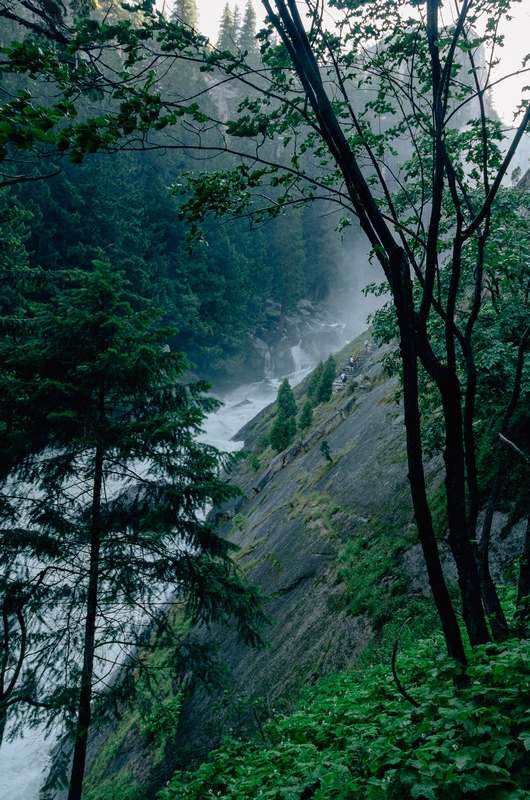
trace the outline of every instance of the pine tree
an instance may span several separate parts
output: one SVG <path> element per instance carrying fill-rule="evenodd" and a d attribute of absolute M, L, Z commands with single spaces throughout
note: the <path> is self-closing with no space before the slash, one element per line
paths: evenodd
<path fill-rule="evenodd" d="M 328 462 L 333 463 L 333 460 L 331 455 L 329 443 L 325 440 L 320 443 L 320 448 L 319 446 L 320 451 L 324 457 Z"/>
<path fill-rule="evenodd" d="M 279 452 L 285 449 L 293 439 L 296 434 L 296 401 L 288 380 L 284 379 L 278 391 L 277 404 L 277 415 L 270 434 L 270 445 Z"/>
<path fill-rule="evenodd" d="M 219 32 L 216 47 L 220 50 L 234 52 L 236 49 L 236 33 L 234 23 L 234 17 L 228 3 L 226 3 L 220 22 Z"/>
<path fill-rule="evenodd" d="M 284 450 L 292 441 L 296 434 L 296 420 L 294 416 L 286 417 L 283 411 L 278 412 L 270 433 L 270 445 L 278 452 Z"/>
<path fill-rule="evenodd" d="M 113 641 L 137 644 L 148 620 L 157 622 L 152 610 L 166 593 L 178 592 L 192 621 L 222 620 L 232 616 L 243 638 L 257 643 L 256 623 L 260 620 L 258 595 L 241 581 L 230 556 L 231 547 L 200 512 L 233 496 L 235 490 L 219 480 L 220 454 L 213 448 L 195 441 L 205 413 L 218 404 L 202 394 L 209 384 L 179 384 L 186 365 L 181 354 L 163 349 L 170 331 L 156 326 L 161 315 L 145 303 L 144 310 L 134 311 L 127 281 L 106 262 L 95 262 L 93 272 L 72 271 L 68 281 L 45 303 L 35 301 L 29 326 L 0 342 L 0 444 L 4 457 L 1 464 L 0 553 L 23 534 L 29 542 L 17 555 L 15 578 L 34 566 L 36 540 L 39 560 L 47 569 L 43 587 L 62 587 L 49 630 L 41 621 L 39 654 L 20 669 L 19 702 L 62 715 L 74 745 L 69 800 L 80 800 L 88 731 L 97 702 L 108 702 L 109 693 L 95 690 L 109 670 L 104 648 Z M 183 658 L 180 644 L 175 641 L 174 666 Z M 8 577 L 2 561 L 1 589 Z M 11 615 L 17 614 L 17 603 L 11 603 Z"/>
<path fill-rule="evenodd" d="M 240 38 L 242 21 L 241 12 L 237 3 L 234 7 L 233 15 L 234 37 L 234 41 L 239 48 L 239 40 Z"/>
<path fill-rule="evenodd" d="M 255 38 L 256 34 L 256 13 L 253 5 L 252 0 L 247 0 L 244 12 L 243 20 L 239 34 L 238 44 L 241 51 L 246 52 L 252 57 L 259 55 L 259 49 Z"/>
<path fill-rule="evenodd" d="M 194 29 L 198 28 L 197 27 L 198 12 L 197 9 L 196 0 L 175 0 L 173 11 L 171 17 L 171 21 L 183 23 Z"/>
<path fill-rule="evenodd" d="M 280 217 L 271 224 L 272 235 L 269 240 L 269 257 L 274 266 L 274 283 L 272 297 L 280 303 L 281 307 L 279 326 L 280 333 L 283 333 L 285 316 L 289 309 L 294 307 L 304 295 L 305 288 L 304 267 L 306 256 L 302 225 L 302 213 L 297 210 L 292 212 L 288 217 L 284 215 Z"/>
<path fill-rule="evenodd" d="M 330 355 L 325 363 L 319 383 L 316 392 L 315 398 L 316 404 L 329 401 L 332 395 L 332 388 L 336 370 L 336 363 L 331 353 Z"/>
<path fill-rule="evenodd" d="M 287 418 L 296 416 L 296 400 L 287 378 L 285 378 L 282 383 L 278 391 L 277 404 L 278 411 L 282 411 Z"/>
<path fill-rule="evenodd" d="M 324 370 L 324 365 L 321 360 L 313 372 L 310 379 L 307 390 L 307 396 L 312 406 L 316 406 L 319 402 L 317 399 L 318 390 Z"/>
<path fill-rule="evenodd" d="M 298 426 L 301 431 L 307 430 L 312 425 L 313 421 L 313 416 L 312 407 L 309 399 L 304 405 L 299 419 Z"/>
<path fill-rule="evenodd" d="M 8 189 L 2 189 L 0 193 L 0 218 L 1 222 L 0 235 L 0 316 L 10 314 L 24 302 L 22 292 L 24 282 L 31 278 L 28 255 L 25 244 L 30 235 L 27 217 L 31 217 Z"/>

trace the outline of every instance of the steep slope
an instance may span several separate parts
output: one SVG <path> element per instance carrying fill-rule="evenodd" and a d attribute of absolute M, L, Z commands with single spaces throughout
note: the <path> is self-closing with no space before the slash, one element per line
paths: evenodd
<path fill-rule="evenodd" d="M 247 458 L 232 477 L 246 494 L 217 514 L 225 535 L 241 547 L 235 557 L 250 579 L 261 587 L 267 599 L 265 608 L 271 624 L 265 631 L 268 648 L 252 652 L 238 641 L 235 633 L 215 629 L 201 633 L 213 638 L 228 669 L 224 687 L 214 696 L 199 688 L 184 702 L 175 731 L 156 746 L 141 736 L 139 720 L 120 735 L 113 732 L 109 746 L 97 756 L 89 798 L 108 798 L 110 786 L 137 784 L 146 789 L 135 797 L 150 797 L 170 779 L 174 770 L 198 762 L 230 729 L 242 735 L 259 734 L 261 723 L 276 712 L 288 709 L 303 687 L 324 675 L 350 668 L 362 654 L 367 654 L 412 611 L 414 631 L 425 633 L 436 625 L 421 555 L 417 546 L 407 479 L 403 417 L 395 398 L 396 380 L 386 380 L 379 364 L 381 349 L 365 361 L 353 395 L 346 389 L 318 408 L 312 431 L 269 462 L 266 451 L 258 455 L 264 466 L 254 473 Z M 497 572 L 517 553 L 521 531 L 515 530 L 500 543 L 498 523 L 494 539 Z M 243 429 L 247 450 L 252 448 L 272 417 L 270 407 Z M 441 480 L 439 461 L 427 465 L 433 492 Z M 333 462 L 325 460 L 318 445 L 325 435 Z M 449 556 L 444 556 L 449 576 L 455 572 Z"/>

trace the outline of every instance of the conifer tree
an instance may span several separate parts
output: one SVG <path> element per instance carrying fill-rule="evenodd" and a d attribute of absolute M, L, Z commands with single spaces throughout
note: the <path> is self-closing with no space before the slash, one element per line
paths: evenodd
<path fill-rule="evenodd" d="M 239 42 L 241 30 L 242 18 L 241 12 L 239 6 L 236 4 L 234 7 L 233 16 L 234 36 L 234 40 L 237 46 L 239 46 Z"/>
<path fill-rule="evenodd" d="M 270 445 L 278 452 L 284 450 L 292 441 L 296 434 L 296 421 L 295 417 L 286 417 L 283 411 L 278 412 L 270 433 Z"/>
<path fill-rule="evenodd" d="M 320 451 L 324 457 L 329 463 L 333 463 L 333 460 L 331 454 L 329 443 L 325 440 L 320 443 L 320 448 L 319 446 Z"/>
<path fill-rule="evenodd" d="M 252 0 L 247 0 L 244 12 L 243 19 L 239 35 L 238 44 L 241 51 L 246 52 L 252 57 L 259 53 L 259 49 L 255 38 L 256 34 L 256 13 L 253 5 Z"/>
<path fill-rule="evenodd" d="M 236 48 L 236 32 L 234 22 L 234 16 L 227 1 L 220 22 L 218 38 L 215 46 L 220 50 L 234 52 Z"/>
<path fill-rule="evenodd" d="M 294 210 L 289 216 L 283 215 L 273 222 L 271 227 L 272 235 L 268 241 L 269 257 L 274 265 L 273 288 L 272 297 L 281 304 L 279 327 L 280 333 L 283 333 L 286 313 L 304 296 L 305 285 L 304 270 L 306 255 L 302 223 L 302 215 L 300 210 Z"/>
<path fill-rule="evenodd" d="M 196 0 L 175 0 L 173 11 L 171 17 L 171 21 L 183 23 L 196 30 L 198 16 Z"/>
<path fill-rule="evenodd" d="M 294 394 L 287 379 L 284 379 L 278 391 L 277 406 L 277 415 L 270 434 L 270 445 L 279 452 L 286 448 L 293 439 L 296 434 L 296 403 Z"/>
<path fill-rule="evenodd" d="M 324 370 L 324 365 L 321 360 L 313 372 L 310 379 L 307 390 L 307 396 L 312 406 L 316 406 L 319 402 L 317 399 L 318 389 Z"/>
<path fill-rule="evenodd" d="M 313 420 L 313 415 L 311 403 L 308 399 L 304 405 L 299 419 L 298 426 L 301 431 L 307 430 L 312 424 Z"/>
<path fill-rule="evenodd" d="M 331 353 L 324 365 L 321 377 L 315 395 L 316 404 L 329 401 L 332 395 L 332 388 L 335 377 L 336 365 L 335 361 Z"/>
<path fill-rule="evenodd" d="M 278 391 L 277 404 L 278 411 L 282 411 L 287 418 L 296 416 L 296 402 L 293 390 L 291 388 L 288 379 L 285 377 Z"/>
<path fill-rule="evenodd" d="M 24 280 L 30 276 L 28 253 L 24 245 L 30 234 L 27 223 L 27 218 L 31 216 L 11 193 L 9 189 L 2 189 L 0 193 L 0 217 L 1 221 L 0 242 L 0 315 L 11 314 L 23 301 L 21 290 Z"/>
<path fill-rule="evenodd" d="M 161 313 L 151 310 L 134 311 L 125 277 L 105 262 L 95 262 L 92 273 L 76 270 L 46 303 L 35 302 L 29 326 L 0 342 L 0 447 L 4 455 L 1 466 L 0 553 L 14 540 L 29 542 L 8 565 L 17 578 L 35 567 L 35 551 L 51 579 L 40 581 L 43 589 L 61 584 L 61 602 L 54 607 L 52 630 L 38 629 L 42 639 L 36 655 L 19 669 L 19 708 L 25 700 L 29 708 L 60 714 L 74 744 L 69 800 L 81 800 L 88 732 L 96 702 L 109 696 L 104 690 L 109 667 L 104 649 L 114 640 L 127 650 L 140 641 L 147 621 L 156 623 L 159 598 L 178 592 L 190 618 L 196 622 L 232 618 L 244 639 L 257 643 L 256 623 L 260 620 L 258 594 L 242 583 L 230 556 L 231 546 L 199 512 L 234 495 L 234 489 L 219 480 L 220 454 L 213 448 L 195 441 L 205 412 L 218 405 L 202 394 L 209 384 L 179 384 L 185 365 L 182 354 L 167 352 L 163 345 L 171 331 L 155 327 Z M 8 609 L 22 627 L 18 613 L 23 599 L 20 589 Z M 3 567 L 0 585 L 7 602 L 9 576 Z M 176 641 L 172 661 L 177 668 L 183 652 Z"/>

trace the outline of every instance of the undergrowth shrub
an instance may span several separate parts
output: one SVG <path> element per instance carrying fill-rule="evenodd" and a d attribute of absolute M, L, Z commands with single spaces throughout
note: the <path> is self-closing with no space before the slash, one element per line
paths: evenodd
<path fill-rule="evenodd" d="M 146 717 L 143 722 L 142 729 L 142 735 L 153 738 L 156 742 L 161 742 L 169 735 L 176 730 L 183 700 L 183 691 L 179 691 L 177 695 L 166 699 L 158 703 Z"/>
<path fill-rule="evenodd" d="M 210 797 L 225 800 L 248 800 L 261 797 L 270 800 L 466 800 L 521 800 L 530 798 L 530 641 L 512 640 L 504 644 L 479 647 L 469 654 L 469 684 L 462 690 L 455 689 L 452 678 L 456 666 L 445 654 L 440 636 L 414 644 L 398 658 L 397 668 L 402 681 L 420 707 L 413 707 L 399 695 L 387 665 L 375 665 L 358 675 L 350 673 L 333 676 L 308 689 L 293 713 L 263 725 L 264 740 L 247 743 L 229 737 L 194 774 L 178 773 L 169 786 L 158 795 L 164 800 L 203 800 Z"/>

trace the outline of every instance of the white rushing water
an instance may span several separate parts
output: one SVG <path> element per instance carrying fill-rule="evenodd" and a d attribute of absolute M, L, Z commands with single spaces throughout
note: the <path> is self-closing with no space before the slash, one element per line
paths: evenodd
<path fill-rule="evenodd" d="M 275 400 L 282 378 L 266 377 L 261 381 L 241 386 L 227 393 L 223 398 L 224 405 L 215 413 L 209 415 L 204 424 L 204 433 L 200 436 L 199 440 L 212 445 L 225 452 L 233 452 L 242 448 L 243 442 L 232 441 L 232 437 L 248 422 L 252 419 L 264 408 Z M 292 387 L 300 383 L 316 364 L 299 344 L 290 349 L 296 370 L 287 376 Z"/>
<path fill-rule="evenodd" d="M 36 729 L 25 732 L 24 737 L 11 742 L 5 740 L 0 749 L 0 800 L 36 800 L 45 775 L 51 765 L 50 748 L 50 740 L 46 741 L 41 730 Z"/>
<path fill-rule="evenodd" d="M 6 738 L 0 750 L 0 800 L 37 800 L 43 780 L 50 766 L 51 759 L 50 752 L 54 743 L 52 737 L 45 739 L 42 729 L 28 730 L 20 737 L 11 742 Z M 243 442 L 233 442 L 232 438 L 238 430 L 269 404 L 275 400 L 282 378 L 265 377 L 262 381 L 240 386 L 223 396 L 224 405 L 215 413 L 210 414 L 205 421 L 203 434 L 199 437 L 200 441 L 213 445 L 224 452 L 233 452 L 242 448 Z M 293 387 L 309 373 L 315 363 L 299 344 L 291 349 L 295 370 L 287 376 Z"/>

